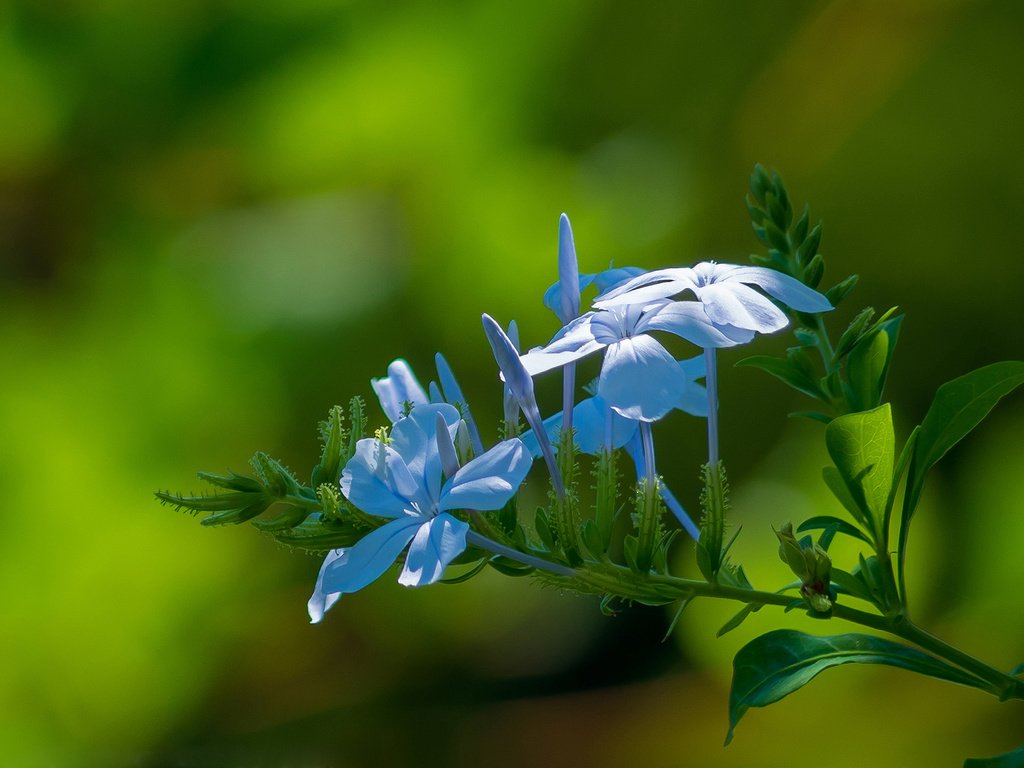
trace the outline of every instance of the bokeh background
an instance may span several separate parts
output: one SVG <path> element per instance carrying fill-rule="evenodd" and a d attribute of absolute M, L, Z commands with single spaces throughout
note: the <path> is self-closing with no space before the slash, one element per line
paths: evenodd
<path fill-rule="evenodd" d="M 945 765 L 1014 748 L 1024 735 L 1024 707 L 890 669 L 839 668 L 772 708 L 749 712 L 730 747 L 723 749 L 731 655 L 752 636 L 781 624 L 821 633 L 848 629 L 766 609 L 720 641 L 713 634 L 736 606 L 694 604 L 665 643 L 669 610 L 635 608 L 605 619 L 596 604 L 491 573 L 460 586 L 402 590 L 391 575 L 338 605 L 322 626 L 309 626 L 304 608 L 319 562 L 283 549 L 250 528 L 210 529 L 152 500 L 155 489 L 199 490 L 195 470 L 243 469 L 255 448 L 270 452 L 304 475 L 316 461 L 315 423 L 402 355 L 428 380 L 435 350 L 447 354 L 484 425 L 497 424 L 501 395 L 478 315 L 518 320 L 526 344 L 542 344 L 556 328 L 539 297 L 555 276 L 557 215 L 570 212 L 584 272 L 614 263 L 655 267 L 710 258 L 735 262 L 757 249 L 741 199 L 755 161 L 781 170 L 795 199 L 825 221 L 826 284 L 857 271 L 863 282 L 832 322 L 842 325 L 863 304 L 908 312 L 889 388 L 901 436 L 922 417 L 938 384 L 979 365 L 1024 354 L 1021 229 L 1024 206 L 1024 6 L 1014 2 L 935 0 L 888 2 L 448 2 L 18 0 L 0 7 L 0 372 L 0 754 L 9 766 L 762 765 Z M 932 476 L 913 539 L 911 585 L 918 617 L 936 632 L 1007 670 L 1024 658 L 1022 582 L 1024 399 L 1013 397 Z M 806 403 L 758 371 L 730 367 L 746 351 L 723 354 L 723 441 L 741 537 L 735 551 L 756 584 L 771 588 L 787 580 L 769 525 L 837 510 L 818 478 L 824 456 L 820 426 L 784 417 Z M 680 416 L 660 429 L 661 467 L 686 503 L 695 505 L 702 428 Z M 542 397 L 554 408 L 558 383 L 542 382 Z M 787 339 L 771 338 L 757 352 L 780 352 Z"/>

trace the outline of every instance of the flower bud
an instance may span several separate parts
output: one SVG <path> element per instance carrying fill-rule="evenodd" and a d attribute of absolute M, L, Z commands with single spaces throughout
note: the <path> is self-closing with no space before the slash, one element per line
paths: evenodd
<path fill-rule="evenodd" d="M 780 531 L 775 531 L 780 543 L 779 554 L 781 560 L 786 563 L 801 582 L 800 593 L 815 612 L 824 613 L 831 609 L 833 597 L 830 584 L 831 568 L 831 561 L 826 551 L 809 537 L 797 541 L 791 523 L 786 523 Z"/>

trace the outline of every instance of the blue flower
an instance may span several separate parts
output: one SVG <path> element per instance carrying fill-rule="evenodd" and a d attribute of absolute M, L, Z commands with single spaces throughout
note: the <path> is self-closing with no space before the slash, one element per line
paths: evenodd
<path fill-rule="evenodd" d="M 634 463 L 638 480 L 644 479 L 648 471 L 643 455 L 639 421 L 628 419 L 613 411 L 600 396 L 595 395 L 580 402 L 573 410 L 575 444 L 580 452 L 596 456 L 602 450 L 608 451 L 624 447 Z M 680 393 L 675 408 L 701 418 L 707 416 L 707 395 L 705 389 L 695 381 L 705 375 L 705 361 L 701 355 L 678 362 L 686 384 Z M 666 505 L 673 513 L 690 536 L 697 540 L 700 531 L 680 503 L 664 483 L 659 483 L 659 492 Z M 544 421 L 544 427 L 548 435 L 555 435 L 561 428 L 563 414 L 557 413 Z M 537 440 L 532 430 L 522 434 L 522 441 L 535 457 L 540 454 Z"/>
<path fill-rule="evenodd" d="M 597 301 L 614 287 L 632 278 L 645 274 L 645 269 L 638 267 L 613 267 L 598 273 L 578 273 L 578 285 L 580 293 L 593 284 L 597 289 Z M 564 324 L 571 321 L 572 317 L 564 321 L 561 306 L 563 292 L 561 279 L 546 290 L 543 299 L 544 306 L 554 312 Z"/>
<path fill-rule="evenodd" d="M 386 377 L 371 380 L 371 385 L 377 395 L 383 411 L 393 424 L 402 418 L 408 408 L 416 405 L 445 402 L 458 408 L 466 423 L 473 449 L 477 455 L 483 452 L 482 441 L 468 404 L 449 364 L 440 352 L 434 356 L 441 387 L 434 382 L 429 383 L 429 397 L 423 388 L 405 359 L 396 359 L 388 367 Z"/>
<path fill-rule="evenodd" d="M 508 395 L 516 402 L 531 428 L 535 431 L 556 493 L 560 499 L 565 499 L 565 487 L 547 433 L 543 431 L 543 421 L 535 398 L 533 382 L 531 375 L 524 366 L 517 347 L 496 321 L 484 312 L 481 318 L 485 334 L 491 347 Z"/>
<path fill-rule="evenodd" d="M 622 416 L 611 408 L 602 397 L 596 395 L 580 401 L 573 410 L 574 438 L 578 451 L 595 456 L 602 450 L 611 450 L 628 446 L 638 431 L 639 422 Z M 683 388 L 677 394 L 675 408 L 694 416 L 703 417 L 707 416 L 707 395 L 704 387 L 695 381 L 705 375 L 704 359 L 700 355 L 677 363 L 682 374 Z M 558 412 L 543 421 L 545 430 L 551 439 L 558 434 L 562 424 L 562 413 Z M 520 437 L 535 457 L 540 455 L 540 449 L 533 431 L 529 430 Z"/>
<path fill-rule="evenodd" d="M 386 377 L 371 380 L 371 385 L 378 398 L 382 409 L 390 421 L 394 423 L 401 419 L 408 407 L 430 402 L 427 394 L 417 379 L 408 363 L 403 359 L 397 359 L 388 365 Z"/>
<path fill-rule="evenodd" d="M 406 417 L 396 420 L 388 442 L 374 437 L 360 440 L 341 477 L 341 491 L 354 506 L 369 514 L 393 519 L 349 547 L 331 551 L 322 565 L 308 608 L 312 623 L 317 623 L 342 594 L 358 591 L 381 576 L 408 546 L 404 567 L 397 581 L 406 586 L 421 586 L 440 580 L 447 565 L 465 549 L 468 524 L 449 513 L 454 510 L 498 510 L 515 494 L 531 466 L 532 458 L 519 438 L 504 441 L 457 469 L 451 465 L 451 441 L 461 422 L 458 410 L 447 404 L 422 404 L 414 406 Z M 445 464 L 452 473 L 445 477 Z"/>
<path fill-rule="evenodd" d="M 732 327 L 716 327 L 697 302 L 674 302 L 662 299 L 642 304 L 630 304 L 591 311 L 564 327 L 546 347 L 532 350 L 521 358 L 527 373 L 533 375 L 562 366 L 606 347 L 606 351 L 596 391 L 617 413 L 630 419 L 649 422 L 658 420 L 675 407 L 680 392 L 685 389 L 687 382 L 677 362 L 662 344 L 649 335 L 652 331 L 665 331 L 681 337 L 703 348 L 729 346 L 750 341 L 754 332 Z"/>
<path fill-rule="evenodd" d="M 773 302 L 750 286 L 755 286 L 795 310 L 806 312 L 823 312 L 833 309 L 826 297 L 792 277 L 768 268 L 703 262 L 691 268 L 670 268 L 653 271 L 633 278 L 616 286 L 595 301 L 595 307 L 603 308 L 646 303 L 674 296 L 685 291 L 691 291 L 702 305 L 709 319 L 720 328 L 737 328 L 769 334 L 787 326 L 788 318 Z"/>

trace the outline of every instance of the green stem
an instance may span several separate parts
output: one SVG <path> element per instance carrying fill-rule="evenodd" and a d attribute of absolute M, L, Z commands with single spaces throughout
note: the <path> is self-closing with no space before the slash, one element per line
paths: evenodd
<path fill-rule="evenodd" d="M 886 630 L 970 672 L 990 685 L 990 692 L 1001 700 L 1013 698 L 1024 698 L 1024 680 L 1013 677 L 975 658 L 940 639 L 900 615 L 890 622 Z"/>
<path fill-rule="evenodd" d="M 787 606 L 793 602 L 793 596 L 671 576 L 652 575 L 641 577 L 623 566 L 605 565 L 599 569 L 576 570 L 575 578 L 601 590 L 626 599 L 669 602 L 675 599 L 702 597 L 725 599 L 749 604 Z M 986 690 L 1003 700 L 1011 698 L 1024 698 L 1024 680 L 1010 676 L 943 641 L 916 625 L 901 614 L 889 617 L 863 611 L 843 605 L 835 605 L 832 609 L 832 617 L 897 636 L 940 658 L 964 669 L 988 684 Z"/>
<path fill-rule="evenodd" d="M 473 545 L 532 567 L 550 572 L 557 575 L 573 578 L 577 573 L 566 566 L 548 561 L 541 558 L 526 554 L 498 543 L 472 530 L 466 534 L 466 541 Z"/>
<path fill-rule="evenodd" d="M 834 350 L 824 323 L 823 317 L 820 314 L 816 316 L 816 331 L 820 343 L 819 348 L 821 352 L 825 369 L 827 375 L 831 373 L 833 369 L 833 362 Z"/>

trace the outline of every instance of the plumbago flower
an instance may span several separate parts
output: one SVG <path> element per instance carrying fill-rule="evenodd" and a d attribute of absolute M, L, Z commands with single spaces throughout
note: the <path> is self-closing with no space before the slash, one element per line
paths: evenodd
<path fill-rule="evenodd" d="M 432 403 L 447 403 L 456 407 L 464 419 L 475 454 L 480 455 L 483 451 L 482 441 L 468 404 L 450 366 L 440 351 L 434 358 L 441 386 L 431 380 L 428 395 L 419 382 L 408 363 L 403 359 L 396 359 L 388 366 L 387 376 L 371 380 L 371 386 L 376 394 L 383 410 L 392 423 L 397 422 L 411 406 Z"/>
<path fill-rule="evenodd" d="M 382 575 L 408 545 L 404 567 L 397 581 L 406 586 L 423 586 L 441 578 L 447 565 L 465 549 L 469 525 L 450 513 L 460 509 L 485 511 L 499 509 L 516 493 L 532 463 L 532 458 L 519 438 L 504 441 L 460 467 L 451 441 L 461 421 L 458 411 L 449 404 L 422 404 L 414 406 L 406 417 L 396 420 L 389 439 L 369 438 L 358 441 L 355 454 L 344 469 L 340 483 L 344 496 L 357 508 L 369 514 L 392 519 L 350 547 L 330 551 L 323 564 L 307 608 L 312 622 L 317 623 L 342 594 L 358 591 Z"/>
<path fill-rule="evenodd" d="M 578 450 L 585 454 L 596 455 L 603 450 L 609 451 L 628 446 L 638 431 L 641 422 L 623 416 L 610 407 L 601 396 L 596 394 L 579 402 L 573 409 L 574 441 Z M 706 374 L 703 356 L 696 356 L 677 363 L 682 374 L 683 387 L 677 394 L 677 398 L 673 408 L 698 417 L 705 417 L 707 413 L 707 395 L 704 387 L 696 382 Z M 558 412 L 543 421 L 544 427 L 550 439 L 557 436 L 562 426 L 562 413 Z M 535 457 L 540 456 L 540 448 L 533 430 L 529 430 L 521 436 L 527 447 Z M 584 388 L 588 390 L 594 389 L 596 381 Z"/>
<path fill-rule="evenodd" d="M 580 452 L 595 456 L 603 451 L 609 452 L 624 447 L 635 465 L 638 480 L 645 478 L 648 472 L 642 449 L 641 422 L 623 417 L 612 409 L 601 396 L 595 395 L 580 401 L 573 410 L 574 443 Z M 707 392 L 696 380 L 705 376 L 705 361 L 701 355 L 678 362 L 686 383 L 679 395 L 674 408 L 698 417 L 707 417 Z M 664 483 L 658 483 L 658 490 L 664 502 L 692 538 L 699 539 L 699 529 L 678 500 Z M 556 436 L 562 428 L 562 413 L 557 413 L 543 421 L 544 428 L 550 439 Z M 541 455 L 541 448 L 532 429 L 522 435 L 523 442 L 535 457 Z"/>
<path fill-rule="evenodd" d="M 731 346 L 749 341 L 754 335 L 751 331 L 730 326 L 716 327 L 696 302 L 677 302 L 662 299 L 642 304 L 629 304 L 591 311 L 565 326 L 546 347 L 532 350 L 521 358 L 523 365 L 531 376 L 573 362 L 601 349 L 606 349 L 596 392 L 614 411 L 627 418 L 651 423 L 661 418 L 675 407 L 680 393 L 686 388 L 687 380 L 677 361 L 650 333 L 656 331 L 672 333 L 703 348 Z"/>
<path fill-rule="evenodd" d="M 634 277 L 616 286 L 595 301 L 595 307 L 602 308 L 642 304 L 667 298 L 690 290 L 703 307 L 708 318 L 720 329 L 736 328 L 763 333 L 772 333 L 786 327 L 789 321 L 785 313 L 769 299 L 750 286 L 755 286 L 795 310 L 814 313 L 831 310 L 832 306 L 825 296 L 790 276 L 769 268 L 703 262 L 691 267 L 661 269 Z"/>

